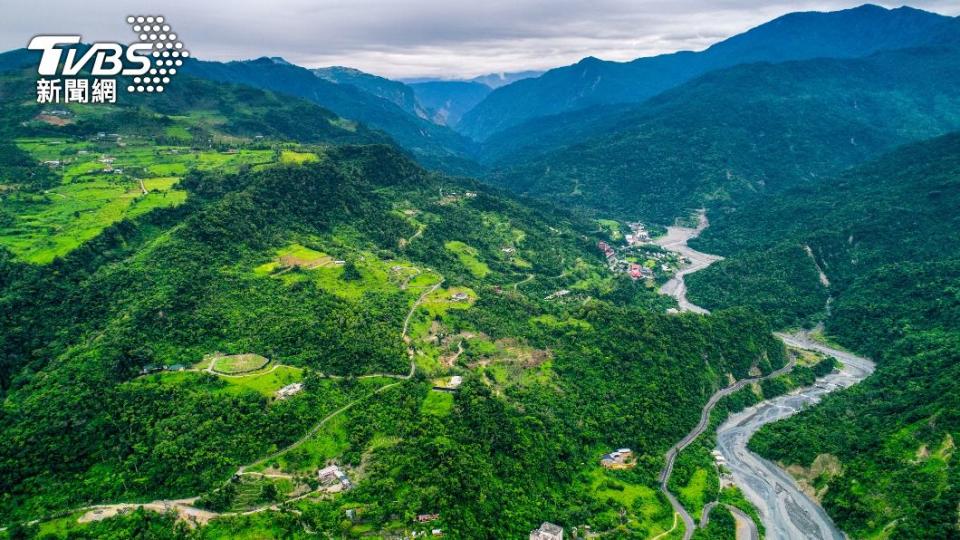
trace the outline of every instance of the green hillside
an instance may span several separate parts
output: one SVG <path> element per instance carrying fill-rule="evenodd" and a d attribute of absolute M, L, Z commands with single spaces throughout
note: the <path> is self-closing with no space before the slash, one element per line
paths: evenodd
<path fill-rule="evenodd" d="M 775 64 L 754 64 L 713 72 L 661 95 L 632 110 L 599 111 L 537 124 L 536 129 L 547 128 L 545 138 L 536 130 L 525 139 L 519 127 L 510 133 L 521 136 L 516 147 L 521 154 L 508 159 L 490 178 L 492 182 L 521 193 L 611 213 L 667 222 L 703 205 L 718 206 L 754 193 L 772 192 L 839 172 L 903 143 L 938 135 L 960 127 L 960 96 L 957 91 L 960 74 L 957 50 L 941 48 L 880 53 L 864 59 L 842 60 L 823 59 Z M 555 149 L 543 151 L 544 139 Z M 524 140 L 536 146 L 524 150 Z"/>
<path fill-rule="evenodd" d="M 956 345 L 960 332 L 960 299 L 955 294 L 960 284 L 960 241 L 956 212 L 960 199 L 960 135 L 954 134 L 906 147 L 835 178 L 797 188 L 712 217 L 712 225 L 697 243 L 698 249 L 727 255 L 727 259 L 689 279 L 692 300 L 712 308 L 751 305 L 771 314 L 782 324 L 810 323 L 824 317 L 822 300 L 828 293 L 833 299 L 825 329 L 830 338 L 878 360 L 879 372 L 850 391 L 831 396 L 810 411 L 761 430 L 751 443 L 753 448 L 778 461 L 810 467 L 818 456 L 836 456 L 840 467 L 815 470 L 806 477 L 821 495 L 824 506 L 845 532 L 857 537 L 913 538 L 935 537 L 952 527 L 960 497 L 959 469 L 952 457 L 954 440 L 959 434 Z M 820 285 L 813 258 L 829 279 L 829 288 Z"/>
<path fill-rule="evenodd" d="M 277 107 L 230 109 L 231 92 L 252 92 L 248 101 L 273 98 L 259 91 L 229 87 L 213 102 L 199 101 L 172 118 L 159 100 L 126 109 L 70 112 L 68 125 L 53 126 L 32 107 L 10 109 L 27 123 L 17 125 L 9 166 L 17 173 L 4 196 L 7 235 L 0 249 L 0 379 L 5 402 L 0 412 L 0 517 L 6 525 L 43 518 L 26 529 L 96 535 L 110 528 L 160 527 L 149 512 L 83 525 L 64 511 L 91 504 L 193 497 L 216 517 L 201 533 L 229 537 L 236 526 L 248 531 L 343 530 L 343 507 L 359 509 L 349 534 L 442 528 L 451 537 L 499 537 L 525 534 L 545 519 L 647 537 L 672 527 L 672 513 L 655 486 L 664 451 L 694 425 L 708 396 L 732 376 L 782 366 L 785 354 L 763 320 L 751 311 L 733 310 L 710 317 L 662 315 L 673 301 L 607 268 L 597 248 L 596 224 L 547 206 L 523 204 L 473 183 L 427 173 L 390 146 L 332 144 L 355 137 L 378 138 L 307 104 L 301 116 L 318 115 L 334 130 L 310 144 L 286 142 Z M 42 225 L 32 204 L 55 208 L 75 186 L 95 182 L 82 170 L 89 155 L 109 154 L 125 172 L 109 177 L 119 193 L 144 176 L 164 173 L 168 205 L 98 214 L 68 245 L 51 246 L 24 233 Z M 257 522 L 234 514 L 317 488 L 315 471 L 333 458 L 348 472 L 356 488 L 336 496 L 304 498 L 292 505 L 301 518 L 283 510 L 258 514 Z M 637 451 L 639 466 L 623 474 L 605 473 L 596 460 L 607 449 L 627 445 Z M 465 380 L 457 392 L 439 399 L 431 389 L 458 374 Z M 417 513 L 440 513 L 439 521 L 423 526 L 412 522 Z M 116 125 L 118 137 L 97 138 L 105 125 Z M 282 400 L 279 391 L 297 382 L 304 386 Z M 62 168 L 42 165 L 48 154 L 60 157 Z M 111 124 L 120 113 L 143 121 Z M 251 471 L 231 482 L 241 464 Z"/>

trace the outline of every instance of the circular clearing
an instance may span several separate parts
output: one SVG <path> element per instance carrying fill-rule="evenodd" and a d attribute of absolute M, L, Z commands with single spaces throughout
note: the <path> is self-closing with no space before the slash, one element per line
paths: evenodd
<path fill-rule="evenodd" d="M 268 359 L 262 356 L 255 354 L 240 354 L 220 357 L 213 360 L 211 367 L 213 371 L 225 374 L 240 374 L 260 370 L 269 363 Z"/>

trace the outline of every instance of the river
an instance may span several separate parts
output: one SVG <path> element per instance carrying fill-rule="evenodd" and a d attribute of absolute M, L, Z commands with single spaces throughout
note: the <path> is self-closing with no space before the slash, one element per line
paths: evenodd
<path fill-rule="evenodd" d="M 764 425 L 786 418 L 818 402 L 827 393 L 856 384 L 874 372 L 874 364 L 870 360 L 815 342 L 806 331 L 792 334 L 777 333 L 778 337 L 788 346 L 815 351 L 837 358 L 843 365 L 839 371 L 817 379 L 813 386 L 796 390 L 786 395 L 765 401 L 729 417 L 717 430 L 718 449 L 725 459 L 733 481 L 758 510 L 766 530 L 766 538 L 773 540 L 793 540 L 798 539 L 827 540 L 847 538 L 818 503 L 805 494 L 791 476 L 775 464 L 749 451 L 746 446 L 751 436 Z M 705 314 L 709 311 L 688 301 L 684 277 L 722 259 L 718 256 L 699 252 L 689 247 L 686 241 L 699 235 L 710 224 L 701 209 L 697 228 L 670 226 L 666 235 L 656 240 L 658 245 L 691 261 L 682 265 L 677 274 L 660 288 L 660 292 L 675 298 L 681 311 Z M 668 464 L 661 476 L 663 490 L 686 524 L 685 539 L 692 537 L 692 518 L 678 503 L 667 488 L 673 458 L 668 451 Z M 670 451 L 675 454 L 699 434 L 696 429 Z M 704 411 L 707 416 L 715 399 L 711 399 Z M 715 398 L 730 392 L 728 388 L 719 391 Z M 756 537 L 755 528 L 746 537 Z"/>
<path fill-rule="evenodd" d="M 845 539 L 844 535 L 818 503 L 805 494 L 790 475 L 773 463 L 749 451 L 746 446 L 751 436 L 763 426 L 790 416 L 818 402 L 827 393 L 856 384 L 873 372 L 874 365 L 870 360 L 820 344 L 811 339 L 807 333 L 777 334 L 789 346 L 812 350 L 836 357 L 843 365 L 839 371 L 819 378 L 813 386 L 800 389 L 779 397 L 764 401 L 739 413 L 730 416 L 717 430 L 717 444 L 735 483 L 741 489 L 748 500 L 758 509 L 769 539 Z"/>
<path fill-rule="evenodd" d="M 675 226 L 668 227 L 667 234 L 655 240 L 656 244 L 665 249 L 674 252 L 691 262 L 682 264 L 678 272 L 660 288 L 660 293 L 673 297 L 677 300 L 680 311 L 688 311 L 703 314 L 707 314 L 707 310 L 688 301 L 686 294 L 687 290 L 684 277 L 689 274 L 703 269 L 723 258 L 719 256 L 703 253 L 690 248 L 687 244 L 689 240 L 698 236 L 709 224 L 705 212 L 700 210 L 698 220 L 698 226 L 695 228 Z"/>

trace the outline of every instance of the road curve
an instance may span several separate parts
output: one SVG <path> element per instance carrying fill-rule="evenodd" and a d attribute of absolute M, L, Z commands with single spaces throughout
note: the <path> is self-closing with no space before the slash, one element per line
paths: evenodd
<path fill-rule="evenodd" d="M 843 365 L 839 371 L 819 378 L 813 386 L 796 390 L 786 395 L 762 402 L 728 418 L 717 430 L 717 445 L 736 484 L 741 488 L 747 498 L 758 510 L 766 530 L 766 537 L 771 540 L 785 539 L 840 540 L 847 538 L 821 507 L 801 490 L 792 477 L 773 463 L 749 451 L 747 444 L 752 435 L 764 425 L 786 418 L 817 402 L 827 393 L 856 384 L 874 372 L 874 364 L 870 360 L 820 344 L 811 339 L 807 332 L 793 334 L 777 334 L 787 345 L 815 351 L 836 357 Z"/>
<path fill-rule="evenodd" d="M 740 390 L 750 384 L 789 372 L 795 364 L 792 359 L 788 364 L 763 376 L 743 379 L 719 390 L 711 396 L 702 410 L 699 422 L 689 433 L 667 451 L 665 455 L 665 464 L 659 476 L 660 488 L 671 504 L 675 512 L 679 514 L 685 525 L 684 539 L 689 540 L 692 536 L 696 525 L 693 518 L 683 506 L 669 490 L 669 480 L 677 457 L 680 452 L 706 431 L 710 421 L 710 414 L 717 403 L 725 397 Z"/>
<path fill-rule="evenodd" d="M 728 504 L 724 504 L 725 508 L 730 511 L 734 518 L 736 523 L 735 540 L 759 540 L 759 531 L 756 524 L 751 517 L 739 508 Z M 710 518 L 710 514 L 715 507 L 719 504 L 718 501 L 711 501 L 704 506 L 699 524 L 699 528 L 706 528 L 709 524 Z"/>

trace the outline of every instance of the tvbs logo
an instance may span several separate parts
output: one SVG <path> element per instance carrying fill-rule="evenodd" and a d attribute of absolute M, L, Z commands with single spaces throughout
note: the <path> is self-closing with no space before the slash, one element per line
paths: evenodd
<path fill-rule="evenodd" d="M 37 35 L 29 42 L 28 49 L 42 51 L 38 72 L 41 77 L 37 82 L 37 103 L 115 103 L 117 98 L 117 77 L 132 77 L 126 89 L 130 93 L 162 93 L 189 54 L 176 34 L 163 16 L 128 16 L 126 20 L 139 40 L 126 45 L 110 42 L 95 42 L 81 54 L 79 35 Z M 85 70 L 91 77 L 80 76 Z"/>

